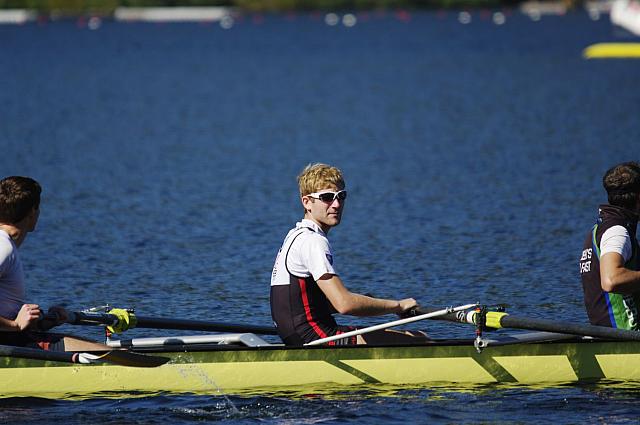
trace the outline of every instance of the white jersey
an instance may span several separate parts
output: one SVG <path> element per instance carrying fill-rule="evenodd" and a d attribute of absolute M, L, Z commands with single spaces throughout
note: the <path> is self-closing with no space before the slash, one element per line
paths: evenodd
<path fill-rule="evenodd" d="M 316 281 L 325 274 L 331 274 L 336 275 L 333 265 L 333 257 L 330 244 L 324 232 L 313 220 L 305 219 L 297 223 L 295 228 L 289 231 L 277 256 L 274 266 L 271 279 L 271 286 L 284 285 L 290 285 L 291 275 L 304 278 L 311 277 Z"/>
<path fill-rule="evenodd" d="M 19 257 L 17 247 L 9 235 L 4 231 L 0 229 L 0 316 L 13 320 L 17 315 L 21 307 L 25 302 L 25 285 L 23 268 Z"/>
<path fill-rule="evenodd" d="M 615 225 L 605 231 L 601 238 L 600 247 L 600 257 L 607 253 L 612 252 L 620 254 L 623 258 L 625 263 L 632 257 L 632 248 L 631 239 L 629 233 L 625 227 L 620 225 Z"/>

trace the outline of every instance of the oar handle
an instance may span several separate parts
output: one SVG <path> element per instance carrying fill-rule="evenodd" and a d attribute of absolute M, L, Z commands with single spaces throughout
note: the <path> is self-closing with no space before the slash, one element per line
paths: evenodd
<path fill-rule="evenodd" d="M 117 324 L 118 320 L 118 317 L 114 315 L 106 313 L 90 312 L 68 312 L 67 324 L 76 325 L 102 325 L 111 326 Z"/>

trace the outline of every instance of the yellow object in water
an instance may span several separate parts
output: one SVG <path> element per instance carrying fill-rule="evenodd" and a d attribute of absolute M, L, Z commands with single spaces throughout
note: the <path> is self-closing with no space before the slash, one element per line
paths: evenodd
<path fill-rule="evenodd" d="M 583 52 L 583 57 L 587 59 L 602 58 L 640 58 L 640 43 L 597 43 L 586 48 Z"/>

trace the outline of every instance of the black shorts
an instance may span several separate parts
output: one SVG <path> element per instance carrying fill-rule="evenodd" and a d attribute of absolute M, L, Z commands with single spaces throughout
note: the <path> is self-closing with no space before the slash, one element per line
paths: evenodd
<path fill-rule="evenodd" d="M 43 332 L 34 332 L 30 331 L 16 332 L 4 332 L 0 331 L 0 344 L 13 346 L 42 349 L 49 351 L 65 351 L 64 346 L 64 336 L 58 334 Z"/>
<path fill-rule="evenodd" d="M 293 334 L 286 337 L 281 337 L 285 345 L 294 346 L 300 346 L 321 338 L 314 332 L 310 331 L 304 337 L 297 334 Z M 340 346 L 357 345 L 357 335 L 345 338 L 336 340 L 323 344 L 329 346 Z M 337 335 L 358 329 L 350 326 L 336 326 L 333 332 L 327 335 L 327 337 Z"/>
<path fill-rule="evenodd" d="M 327 343 L 326 345 L 335 346 L 342 346 L 357 345 L 357 334 L 346 338 L 340 339 Z M 334 335 L 338 335 L 344 333 L 356 330 L 356 327 L 348 326 L 338 326 L 337 330 Z"/>

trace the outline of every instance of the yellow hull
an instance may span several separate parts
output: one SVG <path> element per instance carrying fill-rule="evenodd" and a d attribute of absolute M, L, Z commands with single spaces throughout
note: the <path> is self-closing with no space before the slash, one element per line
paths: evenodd
<path fill-rule="evenodd" d="M 449 384 L 512 382 L 528 384 L 550 384 L 602 379 L 640 381 L 640 342 L 592 342 L 587 341 L 522 344 L 487 347 L 480 354 L 470 345 L 439 345 L 404 347 L 289 348 L 277 347 L 232 349 L 182 353 L 157 353 L 173 358 L 169 363 L 155 368 L 136 368 L 103 364 L 81 365 L 0 357 L 0 397 L 36 396 L 48 398 L 118 396 L 131 396 L 141 393 L 171 392 L 180 393 L 239 393 L 243 392 L 329 385 L 344 386 L 363 384 L 419 385 L 440 383 Z"/>

